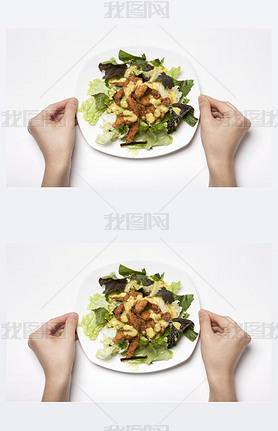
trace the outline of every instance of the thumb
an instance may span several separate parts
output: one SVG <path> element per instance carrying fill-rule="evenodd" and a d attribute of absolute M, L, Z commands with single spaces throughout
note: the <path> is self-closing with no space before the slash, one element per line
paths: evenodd
<path fill-rule="evenodd" d="M 78 314 L 76 313 L 71 313 L 68 317 L 65 323 L 65 328 L 64 330 L 66 339 L 69 341 L 75 341 L 75 332 L 77 327 L 78 321 Z"/>
<path fill-rule="evenodd" d="M 201 117 L 201 120 L 209 121 L 214 119 L 213 118 L 211 111 L 211 107 L 210 103 L 208 99 L 205 95 L 200 95 L 199 98 L 199 105 Z"/>
<path fill-rule="evenodd" d="M 209 315 L 206 310 L 201 309 L 199 312 L 199 320 L 201 332 L 201 336 L 204 335 L 209 335 L 213 334 L 213 332 L 211 326 L 211 321 Z"/>
<path fill-rule="evenodd" d="M 75 126 L 75 116 L 77 111 L 78 105 L 78 100 L 75 98 L 71 98 L 66 105 L 65 108 L 63 120 L 64 120 L 64 124 L 71 127 Z"/>

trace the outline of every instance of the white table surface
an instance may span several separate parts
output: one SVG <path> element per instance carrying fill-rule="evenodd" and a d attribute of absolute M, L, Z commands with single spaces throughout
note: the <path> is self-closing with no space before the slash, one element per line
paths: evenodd
<path fill-rule="evenodd" d="M 271 322 L 271 249 L 269 245 L 261 244 L 238 245 L 230 244 L 194 244 L 170 243 L 175 253 L 162 243 L 139 243 L 135 246 L 131 243 L 116 243 L 109 245 L 101 243 L 89 244 L 9 244 L 7 255 L 7 322 L 43 322 L 50 318 L 73 310 L 76 294 L 83 279 L 92 268 L 117 261 L 123 263 L 127 260 L 140 259 L 144 256 L 147 264 L 148 259 L 183 267 L 192 279 L 197 289 L 202 307 L 224 315 L 229 315 L 239 322 Z M 123 374 L 107 370 L 91 363 L 77 343 L 76 361 L 73 376 L 71 400 L 76 401 L 104 403 L 123 402 L 155 402 L 159 403 L 206 402 L 208 397 L 208 389 L 199 344 L 189 362 L 167 371 L 144 375 Z M 7 339 L 7 401 L 40 401 L 44 379 L 40 365 L 20 332 L 19 339 Z M 236 382 L 239 401 L 269 401 L 271 397 L 271 339 L 253 339 L 237 368 Z M 126 388 L 136 388 L 130 398 L 130 391 Z"/>
<path fill-rule="evenodd" d="M 166 28 L 172 38 L 160 27 L 139 28 L 128 29 L 128 44 L 138 46 L 138 34 L 142 45 L 142 52 L 147 50 L 147 46 L 164 46 L 186 56 L 192 64 L 198 78 L 202 92 L 223 100 L 229 100 L 241 110 L 271 110 L 271 54 L 270 47 L 271 35 L 269 30 L 238 29 L 200 30 L 196 31 L 180 26 L 176 28 Z M 104 28 L 91 30 L 29 30 L 8 30 L 7 87 L 7 110 L 22 112 L 42 109 L 51 103 L 73 95 L 78 74 L 85 61 L 94 53 L 99 52 L 114 46 L 116 53 L 119 48 L 127 43 L 127 31 L 117 27 L 110 32 L 112 26 Z M 171 155 L 149 160 L 127 160 L 105 155 L 88 146 L 78 129 L 73 159 L 71 185 L 85 187 L 91 185 L 99 190 L 110 187 L 112 177 L 114 187 L 122 187 L 132 175 L 133 187 L 148 187 L 151 181 L 154 186 L 167 186 L 170 182 L 174 189 L 189 183 L 188 187 L 207 187 L 208 179 L 205 158 L 198 130 L 190 146 Z M 7 185 L 13 187 L 40 187 L 44 166 L 42 156 L 33 139 L 19 121 L 19 127 L 7 127 Z M 245 138 L 236 157 L 236 171 L 239 185 L 245 187 L 271 187 L 271 129 L 267 127 L 254 127 Z M 168 175 L 161 175 L 162 171 Z"/>

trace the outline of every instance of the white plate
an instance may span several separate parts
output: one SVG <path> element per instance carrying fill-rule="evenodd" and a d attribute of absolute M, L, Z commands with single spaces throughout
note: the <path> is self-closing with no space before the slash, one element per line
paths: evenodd
<path fill-rule="evenodd" d="M 165 263 L 161 263 L 138 261 L 130 261 L 122 263 L 128 267 L 140 270 L 141 268 L 145 267 L 148 274 L 160 273 L 165 272 L 165 281 L 170 284 L 171 282 L 180 280 L 183 283 L 179 294 L 194 294 L 194 299 L 188 311 L 190 314 L 190 318 L 195 324 L 195 331 L 199 333 L 198 312 L 200 306 L 198 296 L 193 283 L 185 271 L 181 268 L 171 266 Z M 94 270 L 85 278 L 80 287 L 76 302 L 76 311 L 79 315 L 81 320 L 82 316 L 88 313 L 87 307 L 89 302 L 89 296 L 96 293 L 102 293 L 102 289 L 98 282 L 99 278 L 112 272 L 117 272 L 119 264 L 115 263 Z M 94 342 L 84 335 L 82 328 L 78 327 L 77 331 L 80 343 L 86 355 L 92 362 L 105 368 L 121 372 L 130 373 L 132 372 L 127 363 L 120 361 L 120 356 L 118 355 L 109 359 L 103 360 L 96 358 L 96 353 L 98 349 L 103 347 L 101 341 L 103 338 L 101 332 Z M 176 346 L 172 349 L 173 353 L 173 358 L 167 361 L 157 361 L 150 365 L 144 364 L 140 364 L 137 373 L 148 373 L 167 369 L 177 365 L 185 361 L 190 357 L 194 350 L 198 339 L 193 342 L 182 336 Z"/>
<path fill-rule="evenodd" d="M 161 58 L 165 57 L 165 66 L 169 69 L 172 67 L 181 66 L 182 70 L 178 80 L 189 79 L 194 79 L 194 85 L 188 96 L 190 100 L 189 104 L 192 105 L 195 111 L 195 116 L 199 119 L 198 97 L 200 93 L 198 82 L 192 67 L 187 58 L 180 54 L 157 47 L 148 47 L 131 46 L 121 48 L 135 55 L 141 55 L 144 51 L 148 59 Z M 102 79 L 103 73 L 99 71 L 98 64 L 113 57 L 118 58 L 119 48 L 113 48 L 92 57 L 86 62 L 79 75 L 76 87 L 76 96 L 81 107 L 82 101 L 88 98 L 87 94 L 89 82 L 96 78 Z M 90 126 L 83 118 L 83 114 L 78 111 L 77 115 L 79 126 L 84 137 L 88 144 L 97 150 L 115 156 L 127 158 L 133 158 L 125 147 L 120 147 L 120 140 L 118 140 L 106 145 L 97 144 L 95 141 L 97 135 L 103 131 L 100 127 L 103 122 L 102 117 L 95 126 Z M 155 157 L 171 153 L 180 149 L 188 145 L 196 132 L 197 126 L 191 128 L 187 123 L 183 122 L 173 134 L 173 143 L 168 146 L 155 147 L 149 151 L 142 149 L 136 158 L 148 158 Z"/>

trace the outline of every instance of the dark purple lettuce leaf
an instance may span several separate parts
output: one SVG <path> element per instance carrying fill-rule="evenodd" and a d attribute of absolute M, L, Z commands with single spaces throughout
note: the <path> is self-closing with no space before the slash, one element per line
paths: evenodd
<path fill-rule="evenodd" d="M 170 133 L 174 132 L 177 128 L 182 119 L 190 112 L 194 112 L 194 110 L 192 106 L 186 104 L 180 103 L 176 103 L 171 106 L 180 108 L 180 112 L 181 113 L 177 114 L 172 110 L 170 116 L 170 117 L 167 122 L 167 129 L 168 133 Z"/>
<path fill-rule="evenodd" d="M 168 290 L 164 287 L 162 287 L 157 293 L 157 295 L 161 296 L 165 303 L 167 303 L 171 304 L 174 300 L 174 298 L 172 292 Z"/>
<path fill-rule="evenodd" d="M 99 281 L 100 286 L 104 287 L 103 295 L 104 294 L 106 294 L 116 290 L 122 292 L 125 290 L 126 285 L 128 281 L 126 278 L 121 279 L 105 278 L 100 278 Z"/>
<path fill-rule="evenodd" d="M 110 63 L 104 62 L 106 63 L 100 63 L 99 66 L 98 66 L 101 72 L 104 71 L 105 73 L 103 79 L 108 79 L 114 77 L 124 77 L 125 72 L 128 66 L 125 63 L 121 64 L 116 64 Z"/>
<path fill-rule="evenodd" d="M 168 346 L 168 348 L 171 348 L 175 346 L 182 335 L 184 333 L 186 336 L 186 332 L 188 328 L 190 328 L 194 327 L 194 325 L 192 321 L 187 319 L 178 318 L 174 318 L 172 322 L 179 322 L 181 325 L 179 331 L 172 323 L 169 332 L 167 336 Z"/>
<path fill-rule="evenodd" d="M 167 88 L 171 89 L 174 85 L 172 78 L 164 72 L 162 72 L 156 79 L 156 80 L 161 82 L 165 88 Z"/>

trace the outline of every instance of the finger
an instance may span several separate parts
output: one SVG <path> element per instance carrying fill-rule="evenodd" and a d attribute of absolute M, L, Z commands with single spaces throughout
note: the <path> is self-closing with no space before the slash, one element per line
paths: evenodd
<path fill-rule="evenodd" d="M 211 320 L 207 311 L 202 309 L 199 312 L 199 320 L 201 332 L 201 337 L 204 336 L 208 336 L 213 334 L 212 328 L 211 325 Z"/>
<path fill-rule="evenodd" d="M 63 122 L 65 126 L 74 127 L 75 125 L 75 118 L 77 110 L 78 104 L 78 100 L 75 98 L 71 98 L 66 105 L 65 108 L 63 119 Z"/>
<path fill-rule="evenodd" d="M 236 110 L 236 109 L 230 102 L 226 102 L 215 99 L 209 96 L 206 96 L 209 102 L 213 108 L 215 108 L 222 114 Z"/>
<path fill-rule="evenodd" d="M 205 122 L 213 121 L 213 118 L 211 110 L 211 106 L 209 101 L 207 97 L 203 95 L 200 95 L 199 98 L 199 105 L 201 117 L 201 121 L 207 121 Z"/>
<path fill-rule="evenodd" d="M 59 328 L 61 325 L 65 323 L 70 313 L 68 313 L 51 319 L 43 325 L 42 324 L 41 328 L 38 330 L 43 332 L 45 331 L 52 332 Z"/>
<path fill-rule="evenodd" d="M 226 328 L 232 323 L 234 324 L 235 322 L 230 318 L 225 317 L 227 316 L 222 316 L 214 313 L 210 311 L 207 311 L 208 314 L 210 318 L 213 322 L 217 323 L 219 327 L 223 329 Z"/>
<path fill-rule="evenodd" d="M 70 313 L 70 314 L 67 319 L 65 324 L 65 328 L 64 330 L 66 339 L 69 341 L 75 341 L 76 337 L 76 330 L 78 322 L 78 314 L 76 313 Z"/>

